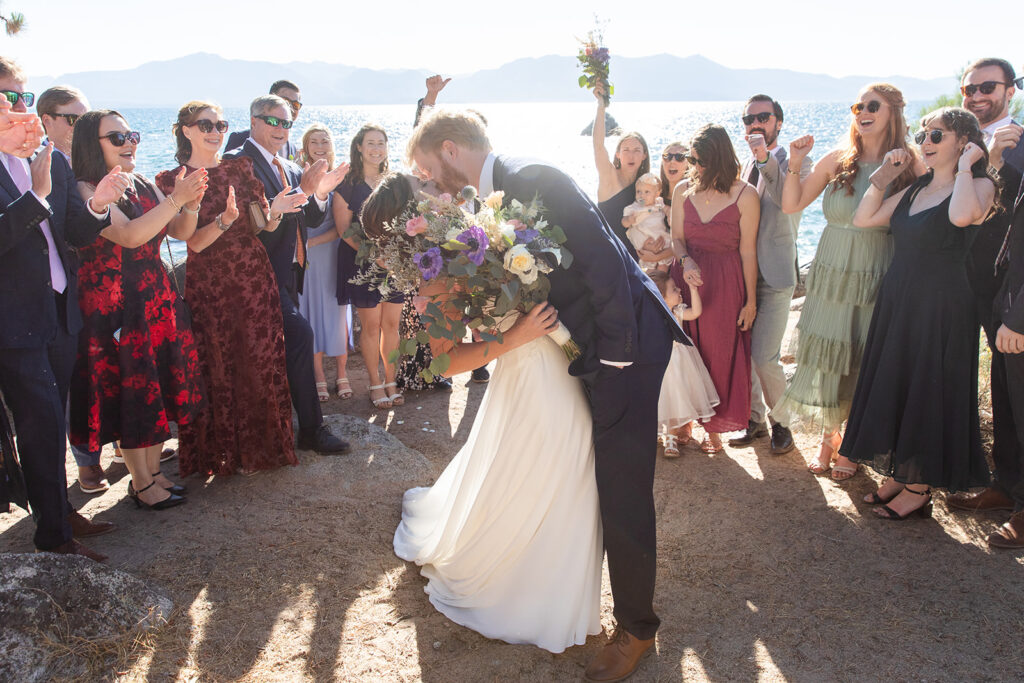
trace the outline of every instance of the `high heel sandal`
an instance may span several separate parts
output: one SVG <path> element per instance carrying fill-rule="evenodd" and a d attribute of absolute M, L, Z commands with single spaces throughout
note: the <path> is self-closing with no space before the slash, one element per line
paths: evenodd
<path fill-rule="evenodd" d="M 913 494 L 927 497 L 927 501 L 924 505 L 909 512 L 902 516 L 897 513 L 886 505 L 876 508 L 875 513 L 879 518 L 891 521 L 902 521 L 912 516 L 919 516 L 926 519 L 932 517 L 933 508 L 930 488 L 924 492 L 920 492 L 904 487 L 902 490 Z"/>
<path fill-rule="evenodd" d="M 901 487 L 894 492 L 893 494 L 886 498 L 879 496 L 877 490 L 871 493 L 866 497 L 862 499 L 865 504 L 875 506 L 882 505 L 886 505 L 894 499 L 905 487 Z"/>
<path fill-rule="evenodd" d="M 353 392 L 350 386 L 349 380 L 346 376 L 345 378 L 336 378 L 336 392 L 339 398 L 344 399 L 348 399 L 353 396 Z"/>
<path fill-rule="evenodd" d="M 170 508 L 185 503 L 186 499 L 179 495 L 169 493 L 169 497 L 151 505 L 140 499 L 139 494 L 153 487 L 157 483 L 154 481 L 139 491 L 135 491 L 132 482 L 129 482 L 127 495 L 134 500 L 137 508 L 145 507 L 149 509 L 158 511 Z"/>
<path fill-rule="evenodd" d="M 316 389 L 318 398 L 320 402 L 327 402 L 330 397 L 327 388 L 327 381 L 321 382 L 315 382 Z"/>
<path fill-rule="evenodd" d="M 398 391 L 397 384 L 396 382 L 389 382 L 382 385 L 385 389 L 390 386 L 395 388 L 395 393 L 389 395 L 388 398 L 391 402 L 393 406 L 400 406 L 404 405 L 404 397 L 402 393 Z"/>
<path fill-rule="evenodd" d="M 169 487 L 162 487 L 166 490 L 173 494 L 180 495 L 186 494 L 188 488 L 184 485 L 178 484 L 173 484 Z M 159 471 L 157 473 L 153 473 L 151 476 L 155 477 L 160 475 L 163 473 Z"/>
<path fill-rule="evenodd" d="M 392 400 L 387 394 L 385 387 L 388 386 L 385 384 L 378 385 L 371 385 L 368 387 L 369 391 L 380 390 L 385 391 L 385 396 L 377 399 L 370 398 L 371 404 L 377 409 L 384 409 L 392 407 Z"/>

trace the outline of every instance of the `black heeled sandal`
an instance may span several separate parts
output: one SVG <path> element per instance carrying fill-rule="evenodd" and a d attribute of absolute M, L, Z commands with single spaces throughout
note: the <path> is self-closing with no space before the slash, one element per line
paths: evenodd
<path fill-rule="evenodd" d="M 179 496 L 184 494 L 187 492 L 187 488 L 185 485 L 177 484 L 173 484 L 169 487 L 162 487 L 168 491 Z M 163 473 L 159 471 L 157 473 L 153 473 L 151 476 L 155 477 Z"/>
<path fill-rule="evenodd" d="M 156 482 L 154 481 L 139 491 L 135 491 L 132 482 L 129 482 L 127 495 L 134 500 L 137 508 L 145 507 L 152 510 L 162 510 L 177 506 L 186 502 L 184 497 L 169 492 L 169 497 L 151 505 L 140 499 L 139 494 L 153 487 Z"/>
<path fill-rule="evenodd" d="M 883 498 L 877 494 L 877 490 L 871 493 L 869 499 L 862 499 L 865 504 L 873 506 L 884 506 L 891 502 L 905 487 L 901 487 L 895 491 L 892 495 L 887 498 Z"/>
<path fill-rule="evenodd" d="M 918 516 L 924 518 L 931 518 L 933 510 L 930 488 L 924 492 L 919 492 L 905 487 L 900 491 L 906 491 L 913 494 L 923 496 L 927 496 L 928 500 L 922 507 L 913 510 L 902 516 L 897 513 L 886 505 L 876 510 L 876 514 L 879 518 L 891 521 L 902 521 L 912 516 Z"/>

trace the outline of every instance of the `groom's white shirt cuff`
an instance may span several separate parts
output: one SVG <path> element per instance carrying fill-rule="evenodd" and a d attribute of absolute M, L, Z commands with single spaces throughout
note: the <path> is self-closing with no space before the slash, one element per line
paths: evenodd
<path fill-rule="evenodd" d="M 609 361 L 601 359 L 600 362 L 603 364 L 619 368 L 623 368 L 633 364 L 630 362 L 617 362 Z"/>

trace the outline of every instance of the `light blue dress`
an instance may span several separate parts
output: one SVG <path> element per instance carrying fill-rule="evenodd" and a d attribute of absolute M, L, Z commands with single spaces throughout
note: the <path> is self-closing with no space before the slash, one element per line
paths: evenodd
<path fill-rule="evenodd" d="M 330 357 L 347 354 L 350 341 L 347 332 L 351 330 L 351 313 L 349 305 L 339 305 L 335 296 L 338 268 L 338 245 L 337 240 L 308 248 L 303 290 L 299 298 L 299 310 L 310 324 L 314 333 L 314 349 L 316 353 L 324 353 Z M 336 230 L 332 211 L 333 192 L 329 200 L 324 220 L 318 227 L 307 230 L 309 239 Z"/>

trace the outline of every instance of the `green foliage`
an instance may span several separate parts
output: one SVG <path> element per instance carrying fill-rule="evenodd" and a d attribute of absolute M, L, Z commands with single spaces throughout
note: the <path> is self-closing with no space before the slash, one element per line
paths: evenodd
<path fill-rule="evenodd" d="M 25 26 L 25 18 L 23 14 L 19 12 L 12 12 L 8 15 L 0 14 L 0 20 L 4 23 L 6 32 L 8 36 L 13 36 L 19 33 Z"/>

